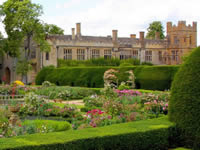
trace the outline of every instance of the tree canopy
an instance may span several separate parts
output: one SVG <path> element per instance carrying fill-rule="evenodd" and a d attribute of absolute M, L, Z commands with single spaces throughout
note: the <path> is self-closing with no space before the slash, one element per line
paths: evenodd
<path fill-rule="evenodd" d="M 3 45 L 4 39 L 2 33 L 0 31 L 0 56 L 2 56 L 4 52 L 3 51 Z"/>
<path fill-rule="evenodd" d="M 154 39 L 155 37 L 156 32 L 159 32 L 160 34 L 160 39 L 164 39 L 165 35 L 164 37 L 164 29 L 162 23 L 159 21 L 155 21 L 153 22 L 149 25 L 149 26 L 147 30 L 147 34 L 146 38 L 150 39 Z"/>
<path fill-rule="evenodd" d="M 46 40 L 47 33 L 48 34 L 64 34 L 64 30 L 55 25 L 43 23 L 44 22 L 38 18 L 43 14 L 42 6 L 41 5 L 32 3 L 31 0 L 7 0 L 7 1 L 3 3 L 0 7 L 0 14 L 2 19 L 3 17 L 3 24 L 4 22 L 6 32 L 8 36 L 6 44 L 4 45 L 7 53 L 8 52 L 11 56 L 18 56 L 19 52 L 22 47 L 24 47 L 27 59 L 28 58 L 30 57 L 30 43 L 32 39 L 35 42 L 40 46 L 40 50 L 43 51 L 49 51 L 50 49 L 49 45 Z M 27 40 L 26 45 L 24 45 L 24 40 Z"/>
<path fill-rule="evenodd" d="M 44 26 L 44 30 L 46 34 L 57 34 L 64 35 L 64 30 L 61 28 L 53 24 L 46 24 L 45 22 Z"/>
<path fill-rule="evenodd" d="M 39 18 L 43 13 L 42 7 L 41 5 L 32 3 L 31 0 L 7 0 L 1 5 L 0 6 L 0 16 L 4 25 L 5 25 L 5 30 L 8 36 L 8 37 L 4 42 L 2 45 L 2 49 L 8 54 L 13 57 L 18 57 L 21 55 L 20 54 L 24 53 L 25 58 L 24 58 L 18 62 L 22 64 L 17 68 L 22 68 L 23 71 L 23 66 L 25 66 L 24 63 L 31 60 L 31 42 L 33 42 L 38 45 L 41 51 L 48 51 L 50 50 L 50 46 L 46 40 L 47 33 L 48 34 L 63 34 L 64 30 L 63 30 L 55 25 L 51 24 L 46 24 Z M 30 70 L 28 69 L 24 69 L 25 70 Z M 21 74 L 25 74 L 24 72 Z"/>

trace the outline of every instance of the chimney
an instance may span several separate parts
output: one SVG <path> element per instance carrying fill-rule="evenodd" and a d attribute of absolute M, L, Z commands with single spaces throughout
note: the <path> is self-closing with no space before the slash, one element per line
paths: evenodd
<path fill-rule="evenodd" d="M 72 40 L 75 40 L 75 28 L 72 28 Z"/>
<path fill-rule="evenodd" d="M 130 38 L 133 39 L 137 38 L 136 37 L 136 34 L 130 34 Z"/>
<path fill-rule="evenodd" d="M 155 39 L 160 39 L 160 32 L 155 32 Z"/>
<path fill-rule="evenodd" d="M 76 23 L 76 33 L 77 37 L 80 37 L 81 35 L 81 23 Z"/>
<path fill-rule="evenodd" d="M 118 38 L 118 34 L 117 36 L 118 32 L 118 30 L 112 30 L 112 38 L 113 42 L 117 42 Z"/>
<path fill-rule="evenodd" d="M 140 34 L 139 40 L 142 41 L 144 41 L 144 32 L 140 32 L 139 34 Z"/>
<path fill-rule="evenodd" d="M 196 32 L 197 30 L 197 22 L 193 22 L 193 28 Z"/>
<path fill-rule="evenodd" d="M 172 27 L 172 22 L 167 22 L 167 33 L 169 33 L 171 31 Z"/>

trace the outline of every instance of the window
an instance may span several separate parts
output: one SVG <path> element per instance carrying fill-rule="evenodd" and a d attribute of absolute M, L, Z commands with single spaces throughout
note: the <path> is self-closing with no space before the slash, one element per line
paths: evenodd
<path fill-rule="evenodd" d="M 174 36 L 174 44 L 178 44 L 179 41 L 177 36 Z"/>
<path fill-rule="evenodd" d="M 105 51 L 104 49 L 104 59 L 111 59 L 112 57 L 112 51 L 110 49 L 106 49 Z"/>
<path fill-rule="evenodd" d="M 151 62 L 152 60 L 152 51 L 145 51 L 145 61 L 147 62 Z"/>
<path fill-rule="evenodd" d="M 85 60 L 85 49 L 77 49 L 77 60 Z"/>
<path fill-rule="evenodd" d="M 133 50 L 133 58 L 138 58 L 138 50 Z"/>
<path fill-rule="evenodd" d="M 186 37 L 184 37 L 184 41 L 186 44 Z"/>
<path fill-rule="evenodd" d="M 72 49 L 64 49 L 64 59 L 67 60 L 72 60 Z"/>
<path fill-rule="evenodd" d="M 46 60 L 49 60 L 49 52 L 46 52 Z"/>
<path fill-rule="evenodd" d="M 178 61 L 178 50 L 173 50 L 171 51 L 172 61 Z"/>
<path fill-rule="evenodd" d="M 120 58 L 121 60 L 126 59 L 128 59 L 132 58 L 133 54 L 132 56 L 131 50 L 121 50 L 120 54 Z"/>
<path fill-rule="evenodd" d="M 93 59 L 101 57 L 100 56 L 100 50 L 96 49 L 92 49 L 91 54 L 92 52 L 92 57 Z"/>
<path fill-rule="evenodd" d="M 159 51 L 158 55 L 159 59 L 159 61 L 162 61 L 162 51 Z"/>
<path fill-rule="evenodd" d="M 192 44 L 192 37 L 190 35 L 190 44 Z"/>

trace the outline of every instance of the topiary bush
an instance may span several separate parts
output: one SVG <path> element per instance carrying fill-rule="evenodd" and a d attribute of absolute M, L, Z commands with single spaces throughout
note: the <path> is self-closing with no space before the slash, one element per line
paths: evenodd
<path fill-rule="evenodd" d="M 180 68 L 176 75 L 172 84 L 171 93 L 171 98 L 169 104 L 169 119 L 177 124 L 177 125 L 183 132 L 183 137 L 184 135 L 186 140 L 185 142 L 190 145 L 194 143 L 193 142 L 196 138 L 196 131 L 200 131 L 200 99 L 200 46 L 193 51 L 189 57 Z"/>

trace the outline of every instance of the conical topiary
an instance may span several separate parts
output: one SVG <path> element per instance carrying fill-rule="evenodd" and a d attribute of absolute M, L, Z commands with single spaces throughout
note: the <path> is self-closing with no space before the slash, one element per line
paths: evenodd
<path fill-rule="evenodd" d="M 175 122 L 179 128 L 183 129 L 183 130 L 186 136 L 189 134 L 190 138 L 195 138 L 196 134 L 196 131 L 200 131 L 199 129 L 200 127 L 200 47 L 198 47 L 192 52 L 185 62 L 181 67 L 175 76 L 174 80 L 172 84 L 171 92 L 171 96 L 169 104 L 169 117 L 170 121 Z"/>

